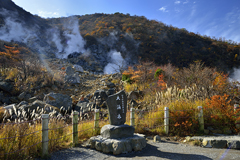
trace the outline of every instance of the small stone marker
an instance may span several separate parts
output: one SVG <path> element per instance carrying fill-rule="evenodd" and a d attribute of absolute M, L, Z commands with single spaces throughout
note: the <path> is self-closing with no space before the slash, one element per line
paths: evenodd
<path fill-rule="evenodd" d="M 127 103 L 127 97 L 124 91 L 123 90 L 119 92 L 108 97 L 107 102 L 106 100 L 108 108 L 109 116 L 110 125 L 123 125 L 126 121 Z"/>

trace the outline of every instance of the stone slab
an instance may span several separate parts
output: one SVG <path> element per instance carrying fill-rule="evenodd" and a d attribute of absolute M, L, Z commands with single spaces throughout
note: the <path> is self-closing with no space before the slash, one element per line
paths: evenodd
<path fill-rule="evenodd" d="M 121 91 L 108 97 L 107 102 L 108 111 L 109 115 L 109 121 L 111 125 L 123 125 L 126 121 L 127 103 L 127 98 L 126 94 L 124 90 Z"/>
<path fill-rule="evenodd" d="M 106 125 L 101 128 L 101 136 L 104 138 L 109 138 L 114 139 L 128 137 L 132 137 L 134 134 L 135 128 L 133 126 L 125 125 Z"/>

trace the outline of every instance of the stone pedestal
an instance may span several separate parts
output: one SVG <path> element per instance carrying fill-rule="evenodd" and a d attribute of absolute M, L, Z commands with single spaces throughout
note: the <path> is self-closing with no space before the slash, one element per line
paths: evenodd
<path fill-rule="evenodd" d="M 134 134 L 135 128 L 132 126 L 127 125 L 123 124 L 125 125 L 106 125 L 101 128 L 101 136 L 104 138 L 116 139 L 119 138 L 132 137 Z"/>
<path fill-rule="evenodd" d="M 99 136 L 91 137 L 88 142 L 87 146 L 91 148 L 93 148 L 99 151 L 106 153 L 111 153 L 115 155 L 121 154 L 122 153 L 126 153 L 134 151 L 139 151 L 146 147 L 146 140 L 143 134 L 135 134 L 131 137 L 124 138 L 118 139 L 114 139 L 104 138 L 101 136 Z"/>

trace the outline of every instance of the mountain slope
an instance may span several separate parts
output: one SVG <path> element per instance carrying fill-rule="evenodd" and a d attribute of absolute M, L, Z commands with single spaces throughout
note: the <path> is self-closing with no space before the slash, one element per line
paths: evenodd
<path fill-rule="evenodd" d="M 109 63 L 114 64 L 118 60 L 112 56 L 120 54 L 120 60 L 122 58 L 125 66 L 137 63 L 140 61 L 153 61 L 157 64 L 162 64 L 171 63 L 178 67 L 186 67 L 195 61 L 203 61 L 207 66 L 216 67 L 220 70 L 226 71 L 230 71 L 235 67 L 239 67 L 240 63 L 240 45 L 230 40 L 226 41 L 222 38 L 216 39 L 189 32 L 185 29 L 181 29 L 153 20 L 149 20 L 144 17 L 126 15 L 121 13 L 109 14 L 101 14 L 97 13 L 91 15 L 75 16 L 59 18 L 44 19 L 37 16 L 32 15 L 16 5 L 10 0 L 1 0 L 0 5 L 0 39 L 7 41 L 14 41 L 17 43 L 23 43 L 36 52 L 44 54 L 48 57 L 66 58 L 71 54 L 72 62 L 81 65 L 86 69 L 103 72 L 103 68 L 107 66 Z M 9 31 L 16 30 L 14 27 L 22 29 L 17 33 Z"/>

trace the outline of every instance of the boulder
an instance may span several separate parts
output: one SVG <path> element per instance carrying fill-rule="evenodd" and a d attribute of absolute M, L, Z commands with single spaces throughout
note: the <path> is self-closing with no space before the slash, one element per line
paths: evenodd
<path fill-rule="evenodd" d="M 73 75 L 74 73 L 74 71 L 72 67 L 70 66 L 68 66 L 65 71 L 66 71 L 66 74 L 69 75 Z"/>
<path fill-rule="evenodd" d="M 93 94 L 94 99 L 101 99 L 103 101 L 107 100 L 108 96 L 107 93 L 103 90 L 97 90 L 96 92 L 95 90 L 94 96 Z"/>
<path fill-rule="evenodd" d="M 128 100 L 132 100 L 131 99 L 135 100 L 141 97 L 142 95 L 141 96 L 142 92 L 140 91 L 131 91 L 128 95 Z"/>
<path fill-rule="evenodd" d="M 6 92 L 11 93 L 13 90 L 13 85 L 9 82 L 4 81 L 0 82 L 0 89 Z"/>
<path fill-rule="evenodd" d="M 70 96 L 62 94 L 56 93 L 50 92 L 52 93 L 50 93 L 46 95 L 45 96 L 43 100 L 43 102 L 44 102 L 51 105 L 56 107 L 60 109 L 63 105 L 64 110 L 68 110 L 72 108 L 72 100 Z"/>
<path fill-rule="evenodd" d="M 112 138 L 116 139 L 117 138 L 132 137 L 134 134 L 135 128 L 133 126 L 125 125 L 106 125 L 101 128 L 101 136 L 104 138 L 109 138 L 113 139 Z"/>
<path fill-rule="evenodd" d="M 66 75 L 65 77 L 65 81 L 66 83 L 75 84 L 80 84 L 81 83 L 80 78 L 78 74 L 74 74 L 70 75 Z"/>
<path fill-rule="evenodd" d="M 161 139 L 159 135 L 155 135 L 157 136 L 154 136 L 153 141 L 156 142 L 161 142 Z"/>
<path fill-rule="evenodd" d="M 85 71 L 83 70 L 82 66 L 78 65 L 75 64 L 73 67 L 74 68 L 76 72 L 81 72 L 81 73 Z"/>

